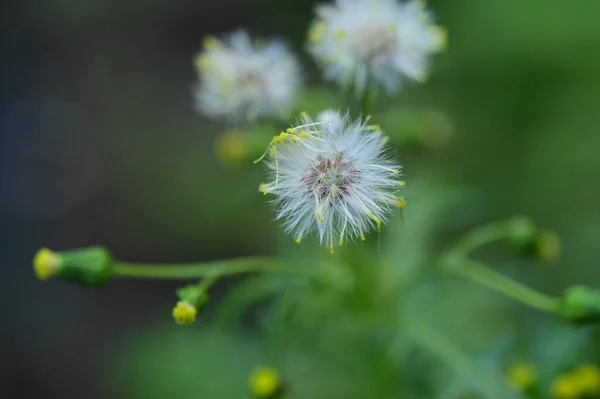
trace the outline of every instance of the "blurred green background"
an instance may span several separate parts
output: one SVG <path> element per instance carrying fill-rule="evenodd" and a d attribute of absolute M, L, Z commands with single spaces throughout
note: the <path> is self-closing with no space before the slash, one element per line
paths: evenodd
<path fill-rule="evenodd" d="M 253 34 L 288 38 L 302 58 L 310 84 L 320 84 L 317 68 L 302 51 L 315 2 L 260 0 L 11 1 L 0 15 L 0 83 L 0 166 L 1 208 L 0 295 L 4 311 L 0 331 L 0 396 L 8 398 L 244 398 L 247 372 L 262 359 L 265 341 L 258 327 L 264 314 L 259 309 L 234 327 L 217 331 L 208 326 L 222 295 L 234 285 L 233 280 L 219 285 L 202 323 L 182 329 L 173 324 L 170 315 L 178 282 L 115 281 L 98 291 L 56 282 L 40 284 L 31 271 L 31 257 L 43 245 L 57 250 L 97 244 L 107 246 L 118 259 L 130 261 L 189 261 L 273 253 L 289 240 L 272 220 L 273 212 L 256 189 L 264 174 L 260 165 L 237 168 L 221 165 L 212 152 L 215 137 L 227 128 L 194 112 L 191 91 L 196 78 L 192 62 L 203 36 L 245 27 Z M 600 156 L 600 2 L 588 0 L 431 1 L 427 3 L 449 34 L 449 49 L 434 59 L 432 77 L 426 85 L 407 87 L 391 107 L 421 107 L 442 112 L 451 120 L 453 136 L 448 146 L 432 151 L 399 148 L 398 152 L 409 184 L 407 222 L 416 234 L 408 235 L 399 219 L 386 228 L 390 237 L 401 236 L 400 244 L 387 244 L 398 260 L 425 260 L 472 226 L 517 214 L 529 214 L 540 226 L 557 230 L 563 241 L 563 256 L 555 266 L 545 268 L 503 257 L 494 267 L 543 291 L 556 294 L 575 282 L 597 285 L 600 279 L 596 258 L 600 236 Z M 494 367 L 504 367 L 516 358 L 544 361 L 548 357 L 599 360 L 600 338 L 594 329 L 574 330 L 484 289 L 450 283 L 424 288 L 422 304 L 445 316 L 440 324 L 469 353 L 483 358 L 495 350 L 503 357 Z M 334 374 L 328 360 L 343 353 L 313 355 L 311 346 L 290 346 L 287 372 L 297 376 L 301 397 L 338 398 L 340 394 L 311 392 L 342 392 L 360 377 Z"/>

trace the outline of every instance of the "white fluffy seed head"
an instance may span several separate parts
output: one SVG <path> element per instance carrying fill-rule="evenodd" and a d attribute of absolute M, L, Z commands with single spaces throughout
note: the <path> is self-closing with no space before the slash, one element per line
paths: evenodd
<path fill-rule="evenodd" d="M 317 16 L 309 32 L 309 51 L 321 66 L 327 79 L 335 81 L 342 85 L 352 84 L 358 94 L 362 93 L 370 81 L 380 84 L 390 93 L 397 92 L 405 78 L 424 82 L 428 72 L 428 59 L 431 54 L 444 48 L 446 41 L 445 31 L 440 27 L 432 23 L 431 14 L 426 10 L 424 0 L 414 0 L 403 3 L 393 0 L 334 0 L 334 4 L 317 6 Z"/>
<path fill-rule="evenodd" d="M 276 219 L 283 220 L 286 231 L 292 235 L 297 242 L 310 233 L 316 232 L 321 244 L 327 246 L 333 252 L 334 247 L 359 238 L 363 240 L 368 231 L 374 228 L 379 230 L 395 206 L 404 206 L 404 199 L 395 195 L 404 184 L 400 178 L 400 166 L 390 158 L 385 137 L 377 125 L 368 125 L 366 120 L 351 121 L 348 115 L 329 110 L 318 115 L 313 119 L 304 113 L 297 126 L 288 129 L 274 138 L 267 152 L 270 181 L 260 185 L 259 190 L 265 194 L 272 194 L 277 211 Z"/>
<path fill-rule="evenodd" d="M 227 36 L 222 40 L 212 37 L 205 38 L 203 50 L 194 59 L 200 82 L 194 89 L 197 110 L 209 116 L 227 118 L 231 120 L 254 120 L 261 117 L 273 117 L 284 118 L 289 111 L 302 82 L 300 65 L 283 41 L 277 40 L 256 40 L 254 43 L 246 32 L 239 30 Z"/>

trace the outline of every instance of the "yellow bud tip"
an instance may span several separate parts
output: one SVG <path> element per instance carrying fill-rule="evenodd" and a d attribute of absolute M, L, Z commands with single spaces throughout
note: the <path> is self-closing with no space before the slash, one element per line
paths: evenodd
<path fill-rule="evenodd" d="M 560 238 L 557 233 L 551 230 L 542 230 L 539 234 L 537 241 L 537 256 L 540 261 L 551 263 L 555 262 L 559 259 L 561 250 L 561 245 Z"/>
<path fill-rule="evenodd" d="M 33 263 L 35 273 L 39 280 L 46 280 L 52 277 L 56 272 L 60 264 L 60 258 L 57 254 L 50 250 L 46 248 L 41 248 L 37 253 L 34 258 Z"/>
<path fill-rule="evenodd" d="M 310 30 L 309 33 L 309 41 L 310 41 L 314 43 L 319 42 L 323 36 L 324 32 L 325 34 L 326 27 L 325 23 L 321 21 L 317 21 Z"/>
<path fill-rule="evenodd" d="M 535 383 L 537 379 L 537 370 L 533 364 L 527 363 L 517 363 L 512 365 L 508 371 L 508 381 L 514 388 L 522 391 L 527 389 Z"/>
<path fill-rule="evenodd" d="M 600 394 L 600 369 L 597 365 L 591 364 L 583 364 L 577 368 L 574 372 L 572 377 L 574 380 L 580 392 L 588 396 L 596 396 Z"/>
<path fill-rule="evenodd" d="M 275 369 L 268 367 L 258 367 L 249 375 L 249 390 L 252 395 L 257 398 L 267 398 L 273 396 L 281 387 L 281 380 L 279 374 Z"/>
<path fill-rule="evenodd" d="M 193 61 L 194 65 L 198 71 L 199 70 L 206 69 L 208 65 L 208 59 L 205 54 L 200 54 L 195 57 Z"/>
<path fill-rule="evenodd" d="M 215 149 L 218 157 L 223 163 L 232 164 L 237 164 L 245 160 L 247 153 L 247 147 L 242 136 L 239 132 L 232 131 L 223 134 L 216 139 L 216 147 Z"/>
<path fill-rule="evenodd" d="M 334 254 L 335 252 L 335 250 L 333 246 L 334 245 L 330 246 L 330 254 Z"/>
<path fill-rule="evenodd" d="M 173 309 L 172 315 L 176 323 L 180 325 L 190 325 L 195 321 L 197 313 L 197 309 L 188 303 L 187 302 L 179 301 Z"/>
<path fill-rule="evenodd" d="M 448 41 L 446 29 L 440 26 L 434 25 L 431 27 L 431 31 L 433 34 L 435 39 L 436 45 L 438 51 L 442 51 L 446 49 Z"/>
<path fill-rule="evenodd" d="M 556 399 L 575 399 L 580 396 L 580 392 L 577 385 L 575 380 L 572 375 L 561 375 L 554 380 L 551 386 L 552 397 Z"/>
<path fill-rule="evenodd" d="M 361 241 L 366 241 L 366 237 L 363 235 L 361 235 Z"/>
<path fill-rule="evenodd" d="M 367 122 L 373 117 L 369 114 L 370 115 L 366 115 L 365 120 Z"/>
<path fill-rule="evenodd" d="M 299 238 L 298 236 L 295 240 L 296 243 L 299 244 L 301 243 L 302 239 L 301 235 Z"/>
<path fill-rule="evenodd" d="M 416 77 L 417 82 L 422 83 L 426 83 L 428 80 L 429 76 L 425 73 L 422 74 Z"/>
<path fill-rule="evenodd" d="M 398 199 L 397 197 L 396 203 L 395 205 L 399 208 L 404 208 L 406 206 L 407 202 L 403 197 L 399 197 Z"/>
<path fill-rule="evenodd" d="M 405 187 L 406 186 L 406 182 L 404 181 L 398 181 L 398 185 L 401 187 Z"/>
<path fill-rule="evenodd" d="M 395 169 L 391 171 L 393 172 L 391 173 L 395 174 L 399 174 L 399 170 Z"/>
<path fill-rule="evenodd" d="M 203 38 L 203 47 L 207 50 L 212 50 L 216 49 L 220 46 L 220 42 L 219 41 L 216 37 L 210 35 Z"/>

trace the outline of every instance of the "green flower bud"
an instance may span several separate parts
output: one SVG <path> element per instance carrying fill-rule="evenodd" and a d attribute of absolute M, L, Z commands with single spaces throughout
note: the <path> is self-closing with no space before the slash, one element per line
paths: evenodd
<path fill-rule="evenodd" d="M 565 320 L 578 324 L 583 324 L 592 323 L 600 321 L 600 291 L 582 286 L 575 286 L 567 289 L 561 298 L 559 312 Z"/>
<path fill-rule="evenodd" d="M 197 284 L 186 286 L 177 290 L 177 295 L 180 300 L 177 303 L 172 312 L 172 315 L 177 324 L 182 325 L 187 325 L 191 324 L 195 321 L 197 314 L 209 301 L 209 297 L 204 288 L 201 287 Z"/>
<path fill-rule="evenodd" d="M 56 253 L 46 248 L 40 249 L 34 258 L 33 264 L 36 275 L 39 279 L 44 280 L 55 277 L 85 285 L 94 286 L 100 286 L 105 284 L 109 280 L 112 270 L 113 260 L 108 251 L 101 247 L 90 247 L 80 249 L 65 251 Z"/>
<path fill-rule="evenodd" d="M 510 244 L 518 250 L 526 253 L 530 253 L 535 249 L 537 237 L 539 231 L 537 227 L 531 219 L 525 216 L 516 216 L 508 221 L 507 228 L 507 238 Z"/>

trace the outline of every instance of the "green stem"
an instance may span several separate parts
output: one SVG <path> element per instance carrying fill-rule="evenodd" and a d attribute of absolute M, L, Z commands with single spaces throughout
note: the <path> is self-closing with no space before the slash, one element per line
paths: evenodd
<path fill-rule="evenodd" d="M 470 382 L 475 387 L 483 394 L 489 397 L 501 397 L 504 390 L 499 378 L 494 378 L 480 369 L 477 365 L 448 338 L 431 327 L 417 320 L 411 319 L 406 321 L 406 333 L 413 342 L 425 350 L 438 358 L 449 366 L 453 372 Z"/>
<path fill-rule="evenodd" d="M 493 242 L 505 239 L 507 235 L 507 221 L 501 221 L 473 229 L 467 233 L 460 241 L 447 251 L 447 253 L 456 256 L 466 257 L 477 249 Z"/>
<path fill-rule="evenodd" d="M 317 266 L 309 268 L 289 261 L 263 257 L 246 257 L 219 261 L 176 264 L 148 264 L 121 262 L 115 262 L 112 271 L 113 277 L 163 280 L 170 279 L 187 279 L 216 278 L 233 275 L 259 272 L 270 273 L 288 273 L 311 278 L 330 284 L 340 285 L 344 283 L 347 276 L 341 275 L 342 270 L 334 268 L 330 264 Z"/>
<path fill-rule="evenodd" d="M 450 266 L 445 269 L 467 279 L 476 282 L 505 295 L 533 308 L 551 313 L 556 313 L 559 309 L 559 299 L 553 297 L 539 292 L 529 287 L 507 277 L 491 269 L 485 265 L 477 262 L 465 260 L 465 264 L 458 266 Z"/>

